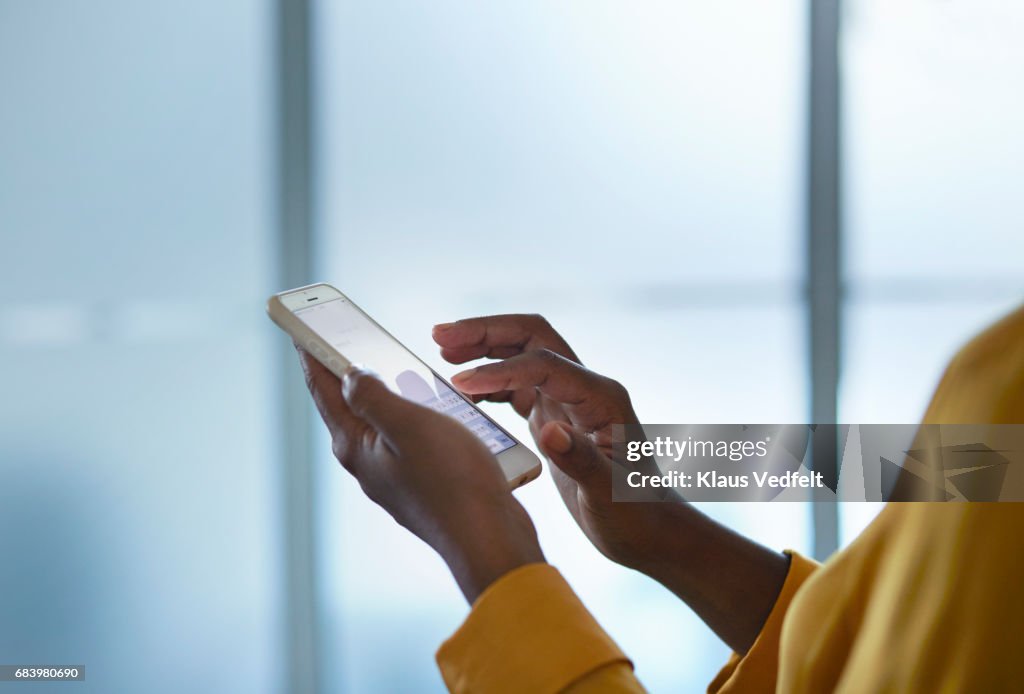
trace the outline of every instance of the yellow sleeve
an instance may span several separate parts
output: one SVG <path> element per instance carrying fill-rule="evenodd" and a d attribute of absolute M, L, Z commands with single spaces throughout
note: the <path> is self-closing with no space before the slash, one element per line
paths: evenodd
<path fill-rule="evenodd" d="M 644 692 L 632 671 L 632 664 L 586 609 L 557 570 L 546 563 L 526 565 L 508 573 L 486 589 L 477 600 L 463 626 L 437 650 L 437 661 L 447 687 L 454 692 L 522 693 L 571 692 L 575 694 L 594 692 Z"/>
<path fill-rule="evenodd" d="M 782 625 L 787 611 L 797 591 L 818 567 L 817 563 L 787 549 L 786 554 L 790 556 L 790 565 L 785 582 L 765 623 L 752 646 L 744 656 L 733 653 L 729 660 L 708 686 L 708 694 L 724 694 L 756 692 L 772 693 L 776 691 Z"/>

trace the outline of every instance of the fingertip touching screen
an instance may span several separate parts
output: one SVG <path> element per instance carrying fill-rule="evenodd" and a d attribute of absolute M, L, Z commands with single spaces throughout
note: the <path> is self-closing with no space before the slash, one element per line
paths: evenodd
<path fill-rule="evenodd" d="M 517 442 L 472 404 L 446 384 L 441 378 L 403 346 L 383 330 L 347 299 L 343 297 L 295 310 L 297 316 L 350 362 L 362 365 L 376 373 L 393 391 L 414 402 L 429 407 L 462 423 L 496 454 L 515 446 Z"/>

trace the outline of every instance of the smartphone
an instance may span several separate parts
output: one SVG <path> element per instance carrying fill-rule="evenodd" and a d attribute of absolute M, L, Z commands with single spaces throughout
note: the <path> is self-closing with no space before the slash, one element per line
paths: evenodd
<path fill-rule="evenodd" d="M 462 423 L 495 454 L 511 487 L 518 487 L 537 477 L 541 469 L 540 461 L 535 454 L 496 423 L 384 329 L 336 288 L 322 283 L 286 291 L 272 296 L 267 303 L 267 313 L 274 322 L 329 370 L 340 377 L 350 363 L 357 363 L 375 372 L 395 392 L 408 399 L 447 415 Z"/>

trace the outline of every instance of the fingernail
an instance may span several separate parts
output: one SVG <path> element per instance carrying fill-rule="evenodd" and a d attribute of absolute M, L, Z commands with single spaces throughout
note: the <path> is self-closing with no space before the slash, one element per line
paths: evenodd
<path fill-rule="evenodd" d="M 448 330 L 452 328 L 455 324 L 450 322 L 448 323 L 441 323 L 434 326 L 433 330 L 436 332 L 443 332 Z"/>
<path fill-rule="evenodd" d="M 564 426 L 559 424 L 554 426 L 554 431 L 548 437 L 548 445 L 551 450 L 557 453 L 563 454 L 568 452 L 572 447 L 572 439 L 569 433 Z"/>
<path fill-rule="evenodd" d="M 456 374 L 452 377 L 452 381 L 463 381 L 467 380 L 473 376 L 478 369 L 476 367 L 471 369 L 465 370 Z"/>

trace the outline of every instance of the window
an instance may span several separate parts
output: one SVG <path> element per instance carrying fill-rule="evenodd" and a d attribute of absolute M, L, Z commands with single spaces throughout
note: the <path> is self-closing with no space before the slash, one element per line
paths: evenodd
<path fill-rule="evenodd" d="M 87 3 L 5 3 L 0 11 L 0 77 L 5 103 L 0 112 L 0 223 L 4 249 L 0 254 L 0 624 L 0 653 L 5 663 L 85 664 L 88 691 L 175 693 L 193 690 L 271 692 L 279 686 L 277 492 L 273 432 L 271 329 L 259 311 L 271 283 L 268 137 L 267 18 L 261 5 L 246 3 L 140 3 L 113 0 Z"/>
<path fill-rule="evenodd" d="M 849 288 L 845 322 L 840 417 L 843 422 L 913 423 L 919 421 L 947 362 L 970 337 L 1018 305 L 1024 293 L 1024 214 L 1019 203 L 1024 143 L 1018 124 L 1024 120 L 1024 95 L 1017 86 L 1024 71 L 1024 9 L 1002 2 L 855 1 L 848 6 L 844 37 L 846 228 Z M 841 515 L 842 543 L 850 541 L 878 510 L 876 505 L 848 504 Z"/>
<path fill-rule="evenodd" d="M 0 186 L 0 527 L 28 529 L 0 534 L 0 649 L 6 661 L 85 663 L 92 686 L 110 692 L 208 690 L 438 691 L 433 651 L 467 614 L 462 598 L 439 558 L 368 501 L 335 462 L 319 425 L 310 449 L 310 404 L 293 361 L 274 352 L 286 343 L 259 310 L 267 295 L 303 280 L 333 281 L 446 376 L 428 332 L 433 323 L 476 314 L 527 311 L 546 315 L 590 366 L 625 383 L 644 422 L 802 422 L 815 405 L 838 403 L 841 423 L 918 421 L 946 362 L 967 338 L 1020 302 L 1024 288 L 1024 213 L 1019 205 L 1024 121 L 1024 9 L 998 0 L 851 0 L 842 4 L 841 69 L 842 110 L 816 91 L 806 104 L 809 32 L 817 56 L 831 57 L 835 2 L 675 2 L 340 3 L 304 1 L 157 4 L 102 0 L 89 3 L 8 3 L 0 6 L 0 86 Z M 725 648 L 682 603 L 652 581 L 603 560 L 575 527 L 546 475 L 516 493 L 536 521 L 544 550 L 637 665 L 640 677 L 653 691 L 700 691 L 727 657 Z M 841 280 L 842 343 L 808 350 L 808 159 L 842 171 L 842 271 Z M 878 507 L 852 503 L 836 509 L 795 504 L 721 504 L 705 510 L 770 547 L 826 551 L 851 540 Z M 808 142 L 808 107 L 843 132 L 841 159 Z M 529 441 L 513 412 L 491 406 L 495 418 Z M 821 375 L 841 356 L 839 397 Z"/>
<path fill-rule="evenodd" d="M 320 156 L 319 206 L 320 276 L 329 277 L 404 342 L 448 376 L 456 370 L 441 362 L 428 334 L 433 323 L 473 315 L 507 312 L 542 312 L 565 335 L 587 365 L 626 384 L 644 422 L 803 421 L 807 411 L 803 311 L 801 300 L 800 162 L 802 7 L 797 2 L 766 7 L 750 2 L 631 5 L 612 3 L 384 3 L 319 4 L 317 56 Z M 460 622 L 467 609 L 441 562 L 368 501 L 330 458 L 324 443 L 319 502 L 325 632 L 325 688 L 332 691 L 437 690 L 442 686 L 433 661 L 434 649 Z M 656 691 L 703 688 L 728 656 L 725 648 L 680 602 L 652 581 L 606 562 L 581 536 L 546 476 L 517 493 L 537 523 L 545 551 L 632 658 L 642 679 Z M 709 512 L 778 549 L 808 550 L 810 514 L 802 504 L 709 506 Z M 531 440 L 513 412 L 491 409 L 520 439 Z"/>

